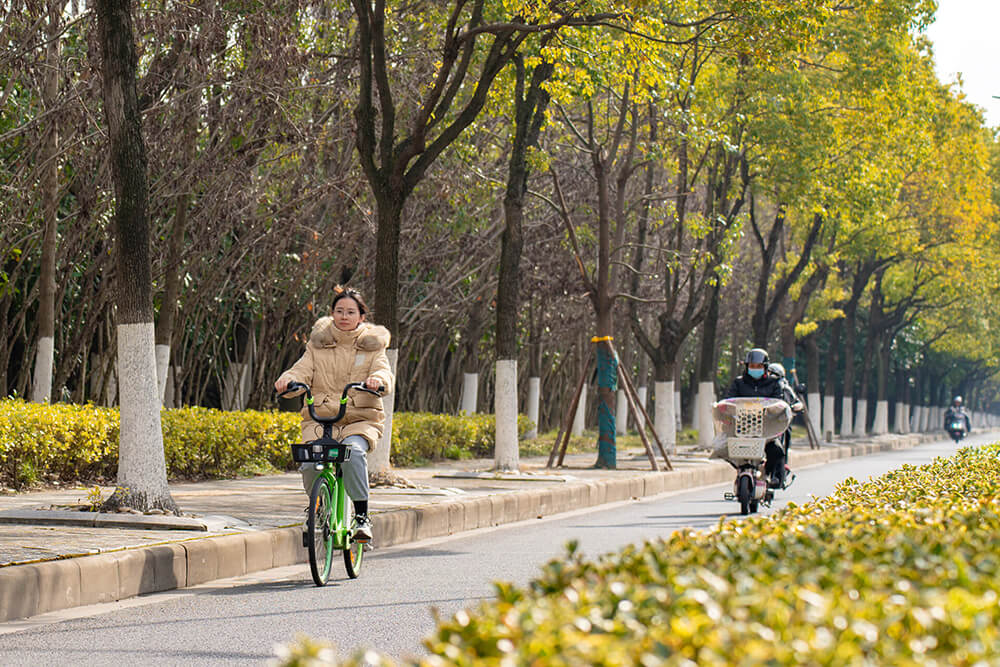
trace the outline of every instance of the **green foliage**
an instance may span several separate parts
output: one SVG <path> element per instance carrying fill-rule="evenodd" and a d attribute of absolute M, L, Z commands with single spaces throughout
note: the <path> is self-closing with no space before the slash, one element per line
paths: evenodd
<path fill-rule="evenodd" d="M 994 545 L 1000 526 L 1000 445 L 991 445 L 918 467 L 907 466 L 864 484 L 849 478 L 829 497 L 745 521 L 723 521 L 711 531 L 678 533 L 666 540 L 632 546 L 594 561 L 584 560 L 572 543 L 565 557 L 551 561 L 527 588 L 496 584 L 497 599 L 443 621 L 426 645 L 431 654 L 418 665 L 560 664 L 565 665 L 738 665 L 995 664 L 1000 658 L 1000 562 Z M 393 664 L 369 653 L 338 664 Z"/>
<path fill-rule="evenodd" d="M 495 440 L 495 417 L 491 414 L 478 414 L 457 416 L 426 413 L 395 413 L 393 417 L 393 439 L 392 464 L 401 467 L 420 465 L 432 461 L 446 459 L 486 458 L 493 456 Z M 530 429 L 530 421 L 523 415 L 518 415 L 518 432 L 521 437 Z"/>
<path fill-rule="evenodd" d="M 0 483 L 18 488 L 30 486 L 46 476 L 61 479 L 85 479 L 103 476 L 117 469 L 117 446 L 119 427 L 118 412 L 89 405 L 85 406 L 65 404 L 32 404 L 19 399 L 0 400 Z"/>
<path fill-rule="evenodd" d="M 118 464 L 119 410 L 90 405 L 36 404 L 17 399 L 0 400 L 0 484 L 23 490 L 41 481 L 56 479 L 66 481 L 115 479 Z M 290 445 L 300 441 L 300 417 L 298 413 L 254 411 L 233 412 L 194 407 L 161 410 L 164 451 L 168 475 L 172 479 L 226 478 L 291 470 Z M 458 416 L 399 412 L 393 416 L 393 464 L 404 467 L 437 460 L 493 457 L 495 438 L 495 418 L 491 415 Z M 530 430 L 530 421 L 522 414 L 518 419 L 519 435 Z"/>
<path fill-rule="evenodd" d="M 118 410 L 90 405 L 54 404 L 36 404 L 17 399 L 0 400 L 0 483 L 20 489 L 48 479 L 71 481 L 115 478 L 118 463 L 119 415 Z M 169 478 L 193 479 L 237 476 L 288 469 L 291 465 L 289 444 L 299 439 L 299 418 L 298 414 L 248 411 L 241 413 L 195 408 L 161 411 L 165 456 Z"/>

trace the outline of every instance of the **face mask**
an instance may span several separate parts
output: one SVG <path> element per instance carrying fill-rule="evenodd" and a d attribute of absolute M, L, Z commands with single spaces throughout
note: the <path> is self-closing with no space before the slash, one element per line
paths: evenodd
<path fill-rule="evenodd" d="M 750 377 L 754 379 L 760 379 L 764 373 L 764 369 L 748 369 L 747 372 Z"/>

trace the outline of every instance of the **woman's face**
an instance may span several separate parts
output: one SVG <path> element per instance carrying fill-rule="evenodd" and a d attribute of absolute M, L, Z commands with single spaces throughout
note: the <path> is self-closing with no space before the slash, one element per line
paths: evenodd
<path fill-rule="evenodd" d="M 334 307 L 333 314 L 334 324 L 339 330 L 346 331 L 353 331 L 364 320 L 364 316 L 360 311 L 357 301 L 350 297 L 343 297 L 337 301 Z"/>

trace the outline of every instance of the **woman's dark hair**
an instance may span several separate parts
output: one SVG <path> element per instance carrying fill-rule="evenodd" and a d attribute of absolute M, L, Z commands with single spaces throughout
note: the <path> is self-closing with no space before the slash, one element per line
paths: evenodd
<path fill-rule="evenodd" d="M 335 307 L 337 302 L 343 298 L 348 297 L 356 301 L 358 305 L 360 314 L 364 315 L 368 313 L 368 307 L 360 293 L 356 290 L 352 288 L 347 288 L 338 285 L 334 288 L 335 294 L 332 300 L 330 308 L 331 313 Z"/>

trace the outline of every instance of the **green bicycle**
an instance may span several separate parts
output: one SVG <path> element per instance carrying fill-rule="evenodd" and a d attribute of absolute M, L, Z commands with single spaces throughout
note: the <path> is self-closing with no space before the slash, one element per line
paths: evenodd
<path fill-rule="evenodd" d="M 351 527 L 354 517 L 353 504 L 347 496 L 339 464 L 350 459 L 350 447 L 332 438 L 332 425 L 344 417 L 348 392 L 354 388 L 377 395 L 381 394 L 368 388 L 362 383 L 351 383 L 345 386 L 341 398 L 338 414 L 331 418 L 320 417 L 315 413 L 312 394 L 308 385 L 294 382 L 288 385 L 281 396 L 293 391 L 303 390 L 306 395 L 305 401 L 311 418 L 323 427 L 321 438 L 302 444 L 292 444 L 292 459 L 298 463 L 313 464 L 320 473 L 311 488 L 303 545 L 308 551 L 311 573 L 316 586 L 323 586 L 328 582 L 335 550 L 342 550 L 348 576 L 353 579 L 359 577 L 364 555 L 364 543 L 353 540 Z"/>

